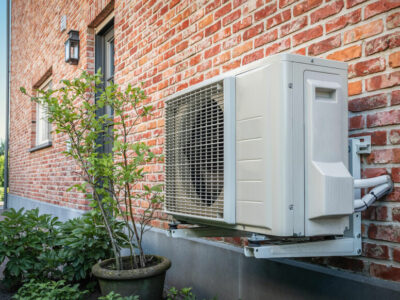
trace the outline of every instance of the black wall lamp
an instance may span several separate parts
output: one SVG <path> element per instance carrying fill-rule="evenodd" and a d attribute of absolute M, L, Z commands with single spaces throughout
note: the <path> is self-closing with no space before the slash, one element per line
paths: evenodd
<path fill-rule="evenodd" d="M 69 38 L 68 39 L 65 43 L 65 62 L 75 65 L 78 64 L 79 58 L 79 31 L 71 30 L 67 33 L 69 34 Z"/>

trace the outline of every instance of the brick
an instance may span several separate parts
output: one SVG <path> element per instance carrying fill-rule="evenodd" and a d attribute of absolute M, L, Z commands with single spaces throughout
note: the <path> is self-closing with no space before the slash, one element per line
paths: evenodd
<path fill-rule="evenodd" d="M 189 81 L 189 83 L 191 86 L 199 83 L 203 81 L 204 79 L 204 75 L 202 74 L 196 77 L 191 78 Z"/>
<path fill-rule="evenodd" d="M 349 61 L 353 59 L 361 57 L 361 53 L 362 49 L 361 45 L 354 45 L 356 46 L 351 46 L 347 48 L 340 50 L 328 55 L 327 58 L 328 59 L 343 61 Z"/>
<path fill-rule="evenodd" d="M 266 48 L 265 55 L 266 56 L 272 55 L 283 51 L 289 48 L 290 46 L 290 39 L 286 39 L 278 42 Z"/>
<path fill-rule="evenodd" d="M 216 76 L 220 75 L 220 70 L 218 69 L 214 69 L 210 71 L 205 74 L 205 79 L 209 79 Z"/>
<path fill-rule="evenodd" d="M 259 24 L 254 26 L 250 28 L 245 31 L 244 30 L 243 37 L 243 41 L 250 39 L 254 37 L 262 32 L 264 28 L 264 24 L 262 23 Z"/>
<path fill-rule="evenodd" d="M 298 45 L 316 38 L 322 36 L 323 32 L 323 27 L 320 25 L 315 27 L 296 34 L 293 37 L 293 47 Z"/>
<path fill-rule="evenodd" d="M 277 10 L 276 2 L 266 6 L 262 9 L 254 13 L 254 19 L 256 22 L 266 18 L 268 16 L 276 12 Z"/>
<path fill-rule="evenodd" d="M 237 68 L 240 67 L 241 63 L 241 60 L 240 59 L 238 60 L 233 61 L 233 60 L 226 64 L 222 66 L 223 72 L 226 72 Z"/>
<path fill-rule="evenodd" d="M 391 143 L 395 145 L 400 144 L 400 130 L 396 129 L 394 129 L 390 131 L 390 134 L 389 139 Z"/>
<path fill-rule="evenodd" d="M 207 59 L 220 53 L 221 51 L 221 45 L 219 45 L 221 44 L 217 45 L 205 51 L 204 55 L 204 59 Z"/>
<path fill-rule="evenodd" d="M 349 118 L 349 130 L 353 130 L 360 129 L 364 128 L 364 120 L 363 116 L 357 116 Z"/>
<path fill-rule="evenodd" d="M 400 188 L 396 187 L 394 187 L 393 191 L 387 196 L 385 200 L 391 202 L 400 202 Z"/>
<path fill-rule="evenodd" d="M 393 167 L 391 170 L 391 174 L 393 182 L 397 182 L 396 183 L 400 182 L 400 168 L 396 167 Z M 400 208 L 397 208 L 395 212 L 396 214 L 396 221 L 400 221 Z M 393 207 L 392 212 L 396 209 L 394 208 Z M 393 217 L 393 220 L 395 220 L 395 217 Z"/>
<path fill-rule="evenodd" d="M 304 17 L 298 18 L 287 24 L 282 25 L 280 28 L 280 37 L 282 37 L 294 32 L 295 32 L 307 26 L 307 18 L 305 15 Z"/>
<path fill-rule="evenodd" d="M 322 3 L 322 0 L 307 0 L 298 4 L 293 7 L 293 14 L 294 16 L 298 16 L 318 6 Z"/>
<path fill-rule="evenodd" d="M 396 12 L 388 16 L 386 20 L 387 27 L 388 29 L 392 29 L 398 27 L 400 27 L 400 12 Z"/>
<path fill-rule="evenodd" d="M 190 25 L 192 25 L 193 24 L 204 16 L 204 9 L 200 9 L 196 11 L 190 16 L 189 22 L 190 20 Z M 207 16 L 210 18 L 213 16 Z M 210 23 L 212 22 L 211 20 Z"/>
<path fill-rule="evenodd" d="M 269 31 L 266 33 L 255 39 L 254 43 L 254 47 L 256 48 L 264 45 L 271 42 L 276 40 L 278 36 L 278 32 L 276 28 L 275 30 L 271 31 Z"/>
<path fill-rule="evenodd" d="M 214 19 L 213 20 L 213 15 L 209 15 L 207 16 L 201 20 L 199 21 L 198 25 L 199 29 L 203 29 L 204 28 L 212 23 Z"/>
<path fill-rule="evenodd" d="M 362 171 L 363 178 L 370 178 L 379 176 L 388 174 L 387 169 L 385 168 L 367 168 Z M 362 135 L 361 133 L 360 136 Z"/>
<path fill-rule="evenodd" d="M 287 21 L 291 18 L 291 11 L 292 10 L 288 9 L 275 15 L 267 19 L 266 26 L 267 30 L 271 28 Z"/>
<path fill-rule="evenodd" d="M 320 8 L 313 12 L 312 12 L 310 16 L 311 24 L 313 24 L 330 16 L 334 15 L 338 13 L 343 9 L 344 5 L 344 4 L 343 0 L 339 0 Z"/>
<path fill-rule="evenodd" d="M 315 43 L 308 47 L 308 54 L 311 56 L 316 56 L 320 54 L 331 50 L 335 48 L 340 47 L 341 43 L 341 36 L 342 35 L 338 34 L 322 41 Z"/>
<path fill-rule="evenodd" d="M 226 62 L 229 61 L 231 57 L 231 53 L 230 52 L 226 52 L 224 53 L 219 55 L 213 59 L 213 65 L 216 66 L 217 66 Z"/>
<path fill-rule="evenodd" d="M 367 257 L 378 259 L 389 259 L 389 247 L 385 245 L 381 245 L 369 243 L 363 243 L 363 254 Z"/>
<path fill-rule="evenodd" d="M 400 90 L 395 90 L 397 91 L 392 91 L 391 96 L 391 105 L 396 105 L 400 104 Z"/>
<path fill-rule="evenodd" d="M 361 21 L 361 9 L 359 9 L 344 15 L 338 17 L 326 23 L 325 28 L 327 33 L 335 31 L 344 28 L 349 25 L 355 24 Z"/>
<path fill-rule="evenodd" d="M 356 81 L 352 82 L 349 82 L 348 85 L 348 96 L 352 96 L 360 94 L 362 91 L 362 81 Z"/>
<path fill-rule="evenodd" d="M 219 21 L 215 23 L 209 27 L 205 29 L 205 37 L 207 37 L 216 32 L 220 29 L 221 29 L 221 21 Z"/>
<path fill-rule="evenodd" d="M 228 14 L 231 10 L 232 8 L 231 3 L 229 3 L 227 4 L 215 12 L 214 17 L 214 19 L 217 19 L 223 16 Z"/>
<path fill-rule="evenodd" d="M 384 58 L 376 58 L 365 61 L 359 62 L 349 66 L 349 78 L 358 77 L 367 75 L 383 71 L 386 69 L 386 63 Z"/>
<path fill-rule="evenodd" d="M 196 71 L 199 72 L 199 73 L 209 69 L 212 67 L 212 61 L 210 60 L 202 62 L 198 65 L 197 66 Z"/>
<path fill-rule="evenodd" d="M 279 0 L 279 7 L 282 8 L 287 6 L 299 0 Z"/>
<path fill-rule="evenodd" d="M 202 59 L 202 55 L 200 54 L 199 54 L 195 56 L 190 59 L 190 66 L 193 66 L 199 63 L 200 63 L 201 59 Z"/>
<path fill-rule="evenodd" d="M 371 55 L 373 54 L 400 46 L 400 32 L 394 32 L 396 33 L 389 34 L 375 39 L 367 42 L 366 41 L 365 50 L 366 55 Z"/>
<path fill-rule="evenodd" d="M 232 52 L 232 56 L 233 58 L 241 55 L 249 51 L 253 48 L 253 43 L 252 41 L 248 41 L 234 48 Z"/>
<path fill-rule="evenodd" d="M 379 264 L 372 262 L 370 266 L 370 275 L 376 277 L 387 280 L 398 281 L 400 281 L 400 268 L 394 266 L 390 266 Z"/>
<path fill-rule="evenodd" d="M 227 16 L 223 18 L 223 26 L 225 26 L 240 18 L 241 14 L 241 10 L 239 9 L 238 9 Z"/>
<path fill-rule="evenodd" d="M 375 131 L 370 134 L 371 136 L 371 144 L 374 145 L 380 145 L 380 146 L 388 144 L 387 143 L 387 132 L 385 131 Z M 368 132 L 367 135 L 369 135 Z"/>
<path fill-rule="evenodd" d="M 400 66 L 400 51 L 390 54 L 389 59 L 389 66 L 393 68 L 396 68 Z"/>
<path fill-rule="evenodd" d="M 306 55 L 306 48 L 301 48 L 296 50 L 292 53 L 296 54 L 301 55 Z"/>
<path fill-rule="evenodd" d="M 373 239 L 394 242 L 400 242 L 400 226 L 390 225 L 380 225 L 370 224 L 369 228 L 368 229 L 368 237 Z"/>
<path fill-rule="evenodd" d="M 264 50 L 262 49 L 260 49 L 254 52 L 244 56 L 242 62 L 243 65 L 245 65 L 252 62 L 260 59 L 264 57 Z"/>
<path fill-rule="evenodd" d="M 368 0 L 347 0 L 346 3 L 346 7 L 349 8 L 353 7 L 357 5 L 366 1 L 370 1 Z"/>
<path fill-rule="evenodd" d="M 169 2 L 169 9 L 171 9 L 172 8 L 180 2 L 180 0 L 172 0 L 170 1 Z"/>
<path fill-rule="evenodd" d="M 190 45 L 192 45 L 200 41 L 204 38 L 204 32 L 201 32 L 197 33 L 198 34 L 192 36 L 190 39 Z"/>
<path fill-rule="evenodd" d="M 362 25 L 348 31 L 344 33 L 343 41 L 345 45 L 346 44 L 350 43 L 376 35 L 383 32 L 383 21 L 381 20 L 376 20 L 366 24 Z"/>
<path fill-rule="evenodd" d="M 234 24 L 233 25 L 233 32 L 235 33 L 239 31 L 252 25 L 252 19 L 250 15 L 242 20 Z"/>
<path fill-rule="evenodd" d="M 248 0 L 234 0 L 233 3 L 233 7 L 235 8 L 241 5 L 247 1 Z"/>
<path fill-rule="evenodd" d="M 380 0 L 366 6 L 364 9 L 364 18 L 367 19 L 376 15 L 387 11 L 400 6 L 400 1 L 396 0 Z"/>
<path fill-rule="evenodd" d="M 241 42 L 241 36 L 239 35 L 232 37 L 223 42 L 223 49 L 226 50 L 233 47 L 237 45 Z"/>
<path fill-rule="evenodd" d="M 399 262 L 400 262 L 400 248 L 394 248 L 393 251 L 393 255 L 392 253 L 393 259 L 394 261 Z"/>
<path fill-rule="evenodd" d="M 354 112 L 358 112 L 375 109 L 377 108 L 384 107 L 387 105 L 387 98 L 386 94 L 376 94 L 378 95 L 368 96 L 351 100 L 348 102 L 349 111 Z"/>
<path fill-rule="evenodd" d="M 368 164 L 373 164 L 371 163 L 377 164 L 398 163 L 400 162 L 400 149 L 393 148 L 395 149 L 390 149 L 374 150 L 367 156 L 366 160 Z"/>
<path fill-rule="evenodd" d="M 374 127 L 390 125 L 399 124 L 400 122 L 400 110 L 390 110 L 392 111 L 377 112 L 379 113 L 372 114 L 367 116 L 367 126 L 370 127 Z"/>
<path fill-rule="evenodd" d="M 231 35 L 231 29 L 232 28 L 229 27 L 225 28 L 221 31 L 220 31 L 213 36 L 213 42 L 215 43 L 221 40 L 225 39 Z"/>
<path fill-rule="evenodd" d="M 366 79 L 365 83 L 366 85 L 366 90 L 368 91 L 372 91 L 380 89 L 392 87 L 398 85 L 400 85 L 400 71 L 396 71 L 398 72 L 394 72 L 387 74 L 380 75 L 370 78 Z"/>
<path fill-rule="evenodd" d="M 207 14 L 221 5 L 221 0 L 215 0 L 211 1 L 206 7 L 205 10 L 205 14 Z"/>
<path fill-rule="evenodd" d="M 369 206 L 364 212 L 363 210 L 362 217 L 363 219 L 375 221 L 387 221 L 388 219 L 388 210 L 386 206 Z"/>
<path fill-rule="evenodd" d="M 176 46 L 176 52 L 178 53 L 182 51 L 188 47 L 189 43 L 189 41 L 185 40 L 187 41 L 184 41 L 180 44 Z"/>

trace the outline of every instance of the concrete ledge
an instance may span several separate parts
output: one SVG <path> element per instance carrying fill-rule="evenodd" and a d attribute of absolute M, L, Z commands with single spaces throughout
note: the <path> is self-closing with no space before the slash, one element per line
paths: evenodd
<path fill-rule="evenodd" d="M 209 299 L 215 296 L 220 300 L 228 300 L 239 299 L 246 300 L 261 299 L 384 299 L 400 299 L 400 284 L 324 267 L 288 259 L 279 259 L 272 260 L 248 258 L 242 254 L 241 248 L 236 247 L 239 251 L 233 251 L 227 247 L 220 247 L 216 245 L 212 245 L 210 241 L 206 243 L 191 239 L 173 239 L 160 232 L 150 231 L 147 235 L 144 244 L 147 252 L 168 257 L 172 263 L 172 268 L 168 271 L 166 282 L 167 286 L 184 287 L 192 286 L 195 293 L 201 299 L 205 298 Z"/>
<path fill-rule="evenodd" d="M 241 248 L 204 239 L 176 239 L 168 237 L 164 231 L 154 228 L 145 235 L 144 245 L 146 252 L 168 257 L 172 262 L 172 266 L 167 275 L 166 282 L 167 286 L 174 286 L 178 288 L 191 287 L 199 299 L 209 299 L 215 296 L 222 300 L 306 299 L 400 299 L 400 284 L 333 269 L 289 259 L 263 260 L 245 257 Z M 62 221 L 79 216 L 84 212 L 72 209 L 9 194 L 9 207 L 30 209 L 38 207 L 42 213 L 54 214 Z"/>
<path fill-rule="evenodd" d="M 11 194 L 8 194 L 8 208 L 13 208 L 16 210 L 23 208 L 26 210 L 38 208 L 42 214 L 51 214 L 58 217 L 60 221 L 65 221 L 77 217 L 81 216 L 85 211 L 70 208 L 56 205 L 27 198 Z"/>

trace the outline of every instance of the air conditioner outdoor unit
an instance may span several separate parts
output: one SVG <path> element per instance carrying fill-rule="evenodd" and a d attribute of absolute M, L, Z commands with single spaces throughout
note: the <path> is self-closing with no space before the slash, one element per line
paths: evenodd
<path fill-rule="evenodd" d="M 268 235 L 287 237 L 342 235 L 349 223 L 349 216 L 354 212 L 353 201 L 353 179 L 348 170 L 347 64 L 340 62 L 289 54 L 281 54 L 264 59 L 199 84 L 177 93 L 167 100 L 166 118 L 166 212 L 177 219 L 199 224 L 207 224 Z"/>

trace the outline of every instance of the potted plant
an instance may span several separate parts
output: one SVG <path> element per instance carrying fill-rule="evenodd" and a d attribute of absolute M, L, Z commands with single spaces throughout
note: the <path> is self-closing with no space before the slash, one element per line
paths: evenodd
<path fill-rule="evenodd" d="M 151 116 L 152 106 L 143 103 L 146 98 L 144 91 L 139 87 L 127 86 L 123 91 L 113 82 L 103 89 L 101 73 L 91 74 L 84 71 L 80 77 L 71 81 L 63 80 L 60 88 L 44 91 L 39 89 L 36 96 L 31 96 L 31 100 L 39 104 L 47 110 L 48 120 L 52 125 L 57 138 L 64 139 L 67 145 L 64 154 L 73 160 L 78 167 L 74 171 L 80 181 L 70 188 L 82 192 L 89 201 L 91 207 L 100 213 L 112 246 L 113 258 L 97 263 L 91 271 L 98 278 L 103 296 L 113 291 L 123 296 L 139 295 L 141 299 L 160 299 L 163 291 L 165 275 L 171 264 L 168 259 L 160 256 L 146 254 L 143 249 L 143 237 L 163 200 L 161 185 L 147 185 L 145 169 L 162 159 L 161 155 L 153 153 L 146 143 L 135 141 L 138 122 Z M 113 225 L 116 219 L 120 219 L 124 222 L 127 238 L 119 236 Z M 128 247 L 129 255 L 123 257 L 121 250 Z M 21 88 L 22 92 L 26 94 L 26 90 Z"/>

